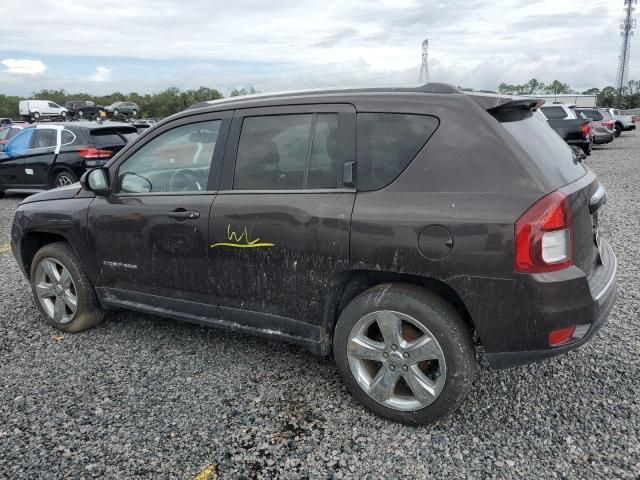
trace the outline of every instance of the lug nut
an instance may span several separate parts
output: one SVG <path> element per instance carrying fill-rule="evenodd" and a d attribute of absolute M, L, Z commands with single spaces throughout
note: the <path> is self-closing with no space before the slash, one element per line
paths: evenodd
<path fill-rule="evenodd" d="M 390 371 L 395 371 L 395 367 L 394 365 L 390 365 L 389 368 Z"/>
<path fill-rule="evenodd" d="M 409 358 L 409 353 L 405 352 L 403 354 L 403 358 L 405 358 L 405 359 Z"/>
<path fill-rule="evenodd" d="M 384 359 L 388 358 L 389 354 L 386 352 L 385 351 L 382 355 Z"/>
<path fill-rule="evenodd" d="M 404 372 L 408 371 L 408 368 L 405 364 L 404 366 L 403 364 L 402 369 Z"/>
<path fill-rule="evenodd" d="M 394 344 L 391 346 L 392 350 L 397 350 L 397 345 Z"/>

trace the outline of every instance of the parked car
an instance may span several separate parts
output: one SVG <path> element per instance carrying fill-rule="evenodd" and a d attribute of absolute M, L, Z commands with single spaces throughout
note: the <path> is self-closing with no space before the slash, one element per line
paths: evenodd
<path fill-rule="evenodd" d="M 578 118 L 575 112 L 569 106 L 561 104 L 544 104 L 540 109 L 541 113 L 545 116 L 549 124 L 569 145 L 579 147 L 586 155 L 590 155 L 592 149 L 593 141 L 591 130 L 591 121 L 585 118 Z"/>
<path fill-rule="evenodd" d="M 25 124 L 13 124 L 11 125 L 0 128 L 0 145 L 6 144 L 10 139 L 25 128 L 31 128 L 33 125 Z"/>
<path fill-rule="evenodd" d="M 4 145 L 0 154 L 0 197 L 7 193 L 32 193 L 46 189 L 75 183 L 86 170 L 103 165 L 129 141 L 138 136 L 135 128 L 125 124 L 102 124 L 86 122 L 69 122 L 64 124 L 42 123 L 30 128 L 24 128 L 16 134 Z"/>
<path fill-rule="evenodd" d="M 131 122 L 131 123 L 134 127 L 135 126 L 138 131 L 138 133 L 141 133 L 155 124 L 156 122 L 151 120 L 141 119 L 136 119 Z"/>
<path fill-rule="evenodd" d="M 23 120 L 30 122 L 34 120 L 38 121 L 45 118 L 54 119 L 65 119 L 67 116 L 67 109 L 51 101 L 45 100 L 23 100 L 19 102 L 19 112 Z"/>
<path fill-rule="evenodd" d="M 0 128 L 11 125 L 13 124 L 13 120 L 10 118 L 0 118 Z"/>
<path fill-rule="evenodd" d="M 132 102 L 116 102 L 105 108 L 107 112 L 113 116 L 116 117 L 120 115 L 130 115 L 134 117 L 140 114 L 141 110 L 137 104 Z"/>
<path fill-rule="evenodd" d="M 625 115 L 621 114 L 619 110 L 611 108 L 607 110 L 614 119 L 615 123 L 615 136 L 617 137 L 624 131 L 636 130 L 637 115 Z"/>
<path fill-rule="evenodd" d="M 97 105 L 91 101 L 83 101 L 73 100 L 65 103 L 65 107 L 67 108 L 69 116 L 74 117 L 85 118 L 89 118 L 94 117 L 100 114 L 100 112 L 104 110 L 104 107 Z"/>
<path fill-rule="evenodd" d="M 106 166 L 90 170 L 77 185 L 28 197 L 17 209 L 11 237 L 14 256 L 30 283 L 37 306 L 47 323 L 64 332 L 77 332 L 99 324 L 106 309 L 127 309 L 297 343 L 322 356 L 332 353 L 345 385 L 359 401 L 378 414 L 401 423 L 425 424 L 456 410 L 470 390 L 476 369 L 475 348 L 481 344 L 492 367 L 506 367 L 542 360 L 584 345 L 604 323 L 615 300 L 617 260 L 598 226 L 598 216 L 606 198 L 605 189 L 540 115 L 534 114 L 542 100 L 461 91 L 446 84 L 428 84 L 420 88 L 366 89 L 290 93 L 204 102 L 161 123 L 121 150 Z"/>
<path fill-rule="evenodd" d="M 615 123 L 612 116 L 606 109 L 586 108 L 575 108 L 574 110 L 578 115 L 582 113 L 584 116 L 592 121 L 592 130 L 595 144 L 606 144 L 612 142 L 615 138 Z"/>

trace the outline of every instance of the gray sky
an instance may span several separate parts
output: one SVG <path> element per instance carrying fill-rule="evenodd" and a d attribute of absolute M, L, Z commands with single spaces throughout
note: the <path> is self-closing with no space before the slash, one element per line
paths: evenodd
<path fill-rule="evenodd" d="M 219 88 L 225 93 L 234 87 L 254 85 L 261 91 L 329 86 L 417 83 L 422 39 L 430 38 L 430 79 L 478 89 L 496 89 L 501 82 L 522 83 L 533 77 L 545 82 L 559 79 L 577 90 L 614 84 L 620 44 L 619 26 L 623 13 L 624 0 L 429 1 L 425 0 L 343 1 L 278 0 L 262 1 L 179 0 L 2 0 L 2 38 L 0 46 L 0 93 L 23 95 L 46 87 L 100 94 L 115 91 L 144 93 L 174 86 L 185 88 L 204 86 Z M 631 78 L 639 78 L 640 68 L 631 55 Z"/>

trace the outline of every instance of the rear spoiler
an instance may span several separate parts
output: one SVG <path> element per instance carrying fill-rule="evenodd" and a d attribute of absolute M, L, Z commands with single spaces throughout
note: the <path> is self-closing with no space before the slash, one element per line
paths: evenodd
<path fill-rule="evenodd" d="M 477 92 L 468 92 L 470 93 L 465 93 L 485 110 L 492 114 L 502 112 L 506 112 L 512 110 L 519 110 L 524 109 L 530 111 L 534 111 L 540 108 L 546 101 L 542 99 L 509 96 L 505 96 L 498 94 L 493 94 Z"/>

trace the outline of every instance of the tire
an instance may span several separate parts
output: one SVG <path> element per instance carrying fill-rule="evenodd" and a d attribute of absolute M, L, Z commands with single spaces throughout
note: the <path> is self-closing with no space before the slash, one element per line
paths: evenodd
<path fill-rule="evenodd" d="M 80 110 L 77 112 L 79 117 L 81 118 L 84 117 L 84 111 L 82 110 Z"/>
<path fill-rule="evenodd" d="M 620 125 L 616 124 L 615 127 L 615 137 L 619 137 L 621 135 L 622 131 L 622 127 Z"/>
<path fill-rule="evenodd" d="M 136 109 L 133 109 L 131 114 L 132 114 L 133 117 L 136 117 L 138 112 L 137 111 Z"/>
<path fill-rule="evenodd" d="M 115 117 L 119 115 L 119 111 L 118 109 L 114 109 L 113 112 L 113 116 Z"/>
<path fill-rule="evenodd" d="M 33 112 L 33 118 L 36 122 L 37 121 L 40 119 L 40 114 L 39 112 L 35 112 L 34 114 Z"/>
<path fill-rule="evenodd" d="M 66 119 L 67 115 L 67 112 L 63 111 L 60 115 L 63 120 Z"/>
<path fill-rule="evenodd" d="M 35 303 L 48 324 L 60 331 L 70 333 L 76 333 L 93 327 L 101 323 L 104 317 L 104 312 L 100 307 L 93 287 L 80 263 L 70 247 L 66 242 L 57 242 L 46 245 L 36 252 L 31 265 L 30 280 Z M 59 301 L 64 308 L 64 314 L 61 316 L 56 313 L 63 311 L 56 309 Z M 51 264 L 55 269 L 60 286 L 56 286 L 55 273 L 51 273 Z M 75 293 L 75 311 L 68 305 L 73 303 Z M 51 296 L 45 298 L 50 292 Z"/>
<path fill-rule="evenodd" d="M 587 145 L 581 144 L 580 147 L 585 154 L 586 155 L 588 156 L 591 155 L 592 149 L 592 144 L 591 142 Z"/>
<path fill-rule="evenodd" d="M 335 328 L 333 340 L 334 358 L 343 382 L 355 398 L 367 408 L 386 419 L 411 425 L 425 425 L 447 416 L 459 407 L 471 389 L 476 369 L 475 351 L 470 330 L 453 306 L 437 294 L 415 285 L 388 283 L 370 288 L 352 300 L 341 313 Z M 391 332 L 400 332 L 398 344 L 385 341 L 382 325 L 395 325 L 391 329 L 385 328 L 388 337 L 392 337 Z M 383 385 L 382 389 L 371 388 L 372 395 L 364 389 L 376 384 L 376 379 L 382 379 L 377 385 Z M 414 349 L 420 341 L 425 349 L 421 355 Z M 421 395 L 417 395 L 409 385 L 414 385 Z M 385 380 L 391 388 L 384 389 Z M 376 360 L 365 359 L 368 355 Z"/>
<path fill-rule="evenodd" d="M 70 185 L 77 182 L 78 180 L 74 174 L 70 171 L 66 170 L 61 170 L 56 172 L 53 178 L 52 187 L 53 188 L 61 187 Z"/>

